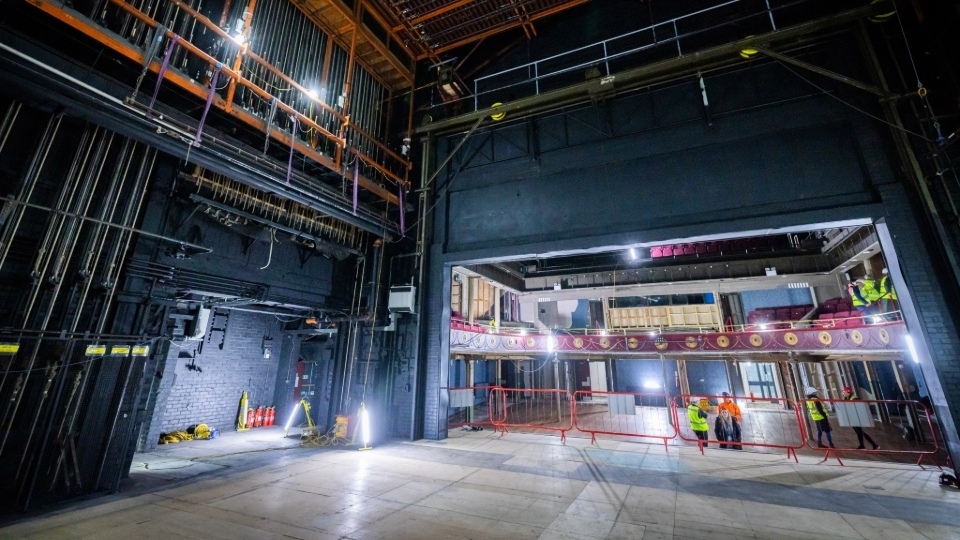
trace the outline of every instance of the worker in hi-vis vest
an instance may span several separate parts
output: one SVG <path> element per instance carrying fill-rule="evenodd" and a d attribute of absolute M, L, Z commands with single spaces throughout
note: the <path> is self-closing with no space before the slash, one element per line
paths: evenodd
<path fill-rule="evenodd" d="M 691 428 L 694 432 L 698 440 L 707 441 L 709 436 L 709 426 L 707 420 L 707 413 L 699 407 L 700 399 L 696 397 L 690 397 L 689 404 L 687 410 Z M 706 442 L 701 443 L 704 447 L 708 446 Z"/>
<path fill-rule="evenodd" d="M 817 389 L 811 386 L 807 386 L 805 392 L 807 399 L 806 403 L 809 414 L 816 426 L 817 434 L 817 448 L 828 448 L 822 444 L 822 437 L 825 433 L 830 448 L 835 448 L 832 440 L 831 429 L 827 412 L 822 403 L 817 396 Z"/>
<path fill-rule="evenodd" d="M 864 293 L 863 288 L 865 284 L 865 280 L 861 278 L 848 283 L 848 291 L 852 301 L 852 305 L 860 312 L 865 311 L 870 304 L 870 301 Z"/>
<path fill-rule="evenodd" d="M 882 269 L 883 276 L 880 281 L 879 288 L 880 298 L 879 300 L 881 308 L 883 314 L 891 314 L 899 309 L 897 302 L 898 298 L 887 268 Z"/>

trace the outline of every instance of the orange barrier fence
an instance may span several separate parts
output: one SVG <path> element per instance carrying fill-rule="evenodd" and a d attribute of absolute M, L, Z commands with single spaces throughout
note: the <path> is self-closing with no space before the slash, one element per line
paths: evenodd
<path fill-rule="evenodd" d="M 792 457 L 798 462 L 796 451 L 805 445 L 805 431 L 800 413 L 795 404 L 787 399 L 730 396 L 731 403 L 736 404 L 741 416 L 725 423 L 721 418 L 719 407 L 724 401 L 725 396 L 679 395 L 672 400 L 673 414 L 678 436 L 682 440 L 698 444 L 701 451 L 712 444 L 722 448 L 740 450 L 744 447 L 782 449 L 787 451 L 787 458 Z M 691 398 L 696 398 L 699 406 L 707 415 L 706 422 L 707 430 L 699 435 L 692 429 L 688 408 Z"/>
<path fill-rule="evenodd" d="M 839 453 L 866 454 L 912 454 L 918 456 L 917 465 L 921 466 L 925 456 L 936 454 L 940 450 L 931 412 L 922 402 L 910 400 L 870 400 L 808 399 L 801 402 L 805 420 L 809 421 L 807 446 L 812 450 L 824 452 L 824 462 L 832 455 L 842 465 Z M 815 415 L 820 416 L 825 412 L 833 447 L 829 445 L 826 433 L 819 437 Z M 815 407 L 817 402 L 821 404 L 820 408 Z"/>
<path fill-rule="evenodd" d="M 477 426 L 493 426 L 491 413 L 496 414 L 497 406 L 491 406 L 491 392 L 494 386 L 485 385 L 465 388 L 449 388 L 448 421 L 448 427 Z"/>
<path fill-rule="evenodd" d="M 569 393 L 565 390 L 543 389 L 516 389 L 496 387 L 492 389 L 490 396 L 491 407 L 495 410 L 491 417 L 494 427 L 504 433 L 510 428 L 553 431 L 560 432 L 561 440 L 565 440 L 567 432 L 573 428 L 573 410 Z"/>
<path fill-rule="evenodd" d="M 671 399 L 668 394 L 577 391 L 574 396 L 573 407 L 574 426 L 578 431 L 591 434 L 591 443 L 595 443 L 597 434 L 655 439 L 661 439 L 666 449 L 669 441 L 677 437 L 677 430 L 670 408 Z"/>

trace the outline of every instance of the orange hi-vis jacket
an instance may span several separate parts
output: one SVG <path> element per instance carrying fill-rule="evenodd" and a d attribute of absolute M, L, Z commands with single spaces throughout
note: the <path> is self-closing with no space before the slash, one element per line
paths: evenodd
<path fill-rule="evenodd" d="M 742 415 L 741 411 L 739 407 L 732 399 L 729 403 L 725 402 L 721 402 L 718 407 L 718 412 L 726 409 L 732 417 L 736 418 L 738 422 L 742 423 Z"/>

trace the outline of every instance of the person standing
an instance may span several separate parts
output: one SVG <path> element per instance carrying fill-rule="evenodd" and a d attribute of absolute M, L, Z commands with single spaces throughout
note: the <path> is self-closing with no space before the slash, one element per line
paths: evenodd
<path fill-rule="evenodd" d="M 890 278 L 888 269 L 884 268 L 882 271 L 883 276 L 880 281 L 879 289 L 881 310 L 885 317 L 893 312 L 898 310 L 897 297 L 894 287 Z"/>
<path fill-rule="evenodd" d="M 827 448 L 822 442 L 822 438 L 825 433 L 830 448 L 835 448 L 832 439 L 831 430 L 831 426 L 828 419 L 828 414 L 819 398 L 817 396 L 817 391 L 813 386 L 809 386 L 804 390 L 807 398 L 806 405 L 811 418 L 815 422 L 817 433 L 817 448 Z"/>
<path fill-rule="evenodd" d="M 867 434 L 864 432 L 862 427 L 858 426 L 852 426 L 852 428 L 855 432 L 858 439 L 859 446 L 856 449 L 865 449 L 864 440 L 865 440 L 871 444 L 874 450 L 879 450 L 880 446 Z M 847 386 L 842 389 L 844 400 L 854 401 L 859 400 L 853 391 L 852 387 Z"/>
<path fill-rule="evenodd" d="M 742 441 L 742 433 L 740 424 L 735 417 L 731 415 L 729 409 L 721 408 L 715 422 L 714 430 L 721 449 L 726 449 L 729 443 L 738 443 Z M 738 444 L 729 444 L 735 450 L 742 450 L 742 446 Z"/>
<path fill-rule="evenodd" d="M 691 428 L 695 434 L 698 440 L 703 441 L 702 446 L 707 448 L 708 444 L 704 442 L 708 440 L 709 427 L 707 420 L 707 413 L 699 407 L 699 399 L 691 396 L 687 410 Z"/>
<path fill-rule="evenodd" d="M 723 399 L 718 408 L 718 412 L 720 411 L 727 410 L 732 417 L 740 424 L 742 424 L 742 414 L 738 405 L 731 398 L 729 392 L 722 392 Z"/>
<path fill-rule="evenodd" d="M 850 295 L 853 307 L 862 314 L 864 314 L 871 304 L 871 302 L 864 293 L 863 288 L 865 284 L 865 280 L 861 278 L 848 283 L 848 292 Z"/>

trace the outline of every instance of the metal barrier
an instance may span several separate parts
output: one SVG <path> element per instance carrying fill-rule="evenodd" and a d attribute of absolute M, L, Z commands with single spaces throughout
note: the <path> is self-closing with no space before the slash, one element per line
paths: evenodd
<path fill-rule="evenodd" d="M 503 434 L 510 428 L 556 431 L 560 432 L 561 440 L 565 441 L 567 432 L 573 428 L 573 409 L 569 393 L 565 390 L 543 389 L 518 389 L 497 387 L 492 389 L 490 396 L 491 407 L 496 411 L 491 415 L 493 426 Z"/>
<path fill-rule="evenodd" d="M 499 408 L 491 405 L 491 392 L 496 387 L 489 385 L 462 388 L 449 388 L 448 427 L 457 427 L 477 425 L 493 426 L 492 414 L 497 414 Z"/>
<path fill-rule="evenodd" d="M 702 454 L 704 447 L 714 444 L 722 448 L 731 447 L 738 450 L 744 447 L 783 449 L 787 451 L 787 458 L 793 457 L 798 462 L 796 451 L 804 446 L 806 437 L 803 422 L 798 409 L 794 403 L 789 400 L 781 398 L 765 398 L 734 396 L 729 396 L 740 408 L 742 418 L 738 422 L 740 434 L 740 441 L 721 440 L 718 434 L 721 426 L 717 422 L 719 414 L 718 405 L 723 402 L 724 396 L 678 395 L 672 401 L 673 414 L 678 436 L 681 440 L 697 443 Z M 700 439 L 692 429 L 687 411 L 688 402 L 692 396 L 712 403 L 706 406 L 708 430 L 705 439 Z"/>
<path fill-rule="evenodd" d="M 582 391 L 577 391 L 574 396 L 573 407 L 573 416 L 574 426 L 578 431 L 591 434 L 591 444 L 596 443 L 596 434 L 656 439 L 662 440 L 665 448 L 668 448 L 668 441 L 677 437 L 676 423 L 670 409 L 670 396 L 666 394 Z"/>
<path fill-rule="evenodd" d="M 911 400 L 854 400 L 832 399 L 807 399 L 800 403 L 805 412 L 803 417 L 811 422 L 808 431 L 810 435 L 806 443 L 811 450 L 824 452 L 824 462 L 832 455 L 843 466 L 839 453 L 866 454 L 911 454 L 919 456 L 916 464 L 922 468 L 925 456 L 936 454 L 940 448 L 930 410 L 922 402 Z M 812 440 L 817 431 L 816 421 L 813 420 L 811 408 L 818 401 L 822 404 L 830 429 L 834 447 L 820 447 Z"/>

